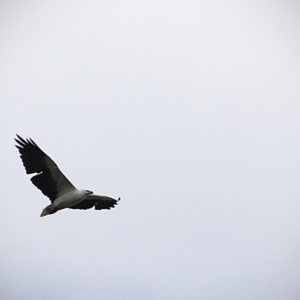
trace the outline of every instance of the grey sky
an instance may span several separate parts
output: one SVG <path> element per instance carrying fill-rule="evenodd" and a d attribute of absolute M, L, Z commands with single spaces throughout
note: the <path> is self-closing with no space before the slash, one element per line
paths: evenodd
<path fill-rule="evenodd" d="M 2 299 L 67 299 L 222 300 L 298 300 L 300 273 L 300 172 L 300 120 L 300 39 L 299 4 L 295 1 L 222 1 L 114 1 L 107 1 L 8 1 L 0 1 L 0 69 L 2 178 L 0 295 Z M 96 193 L 122 198 L 120 205 L 110 211 L 81 211 L 65 210 L 44 218 L 39 217 L 41 210 L 50 202 L 31 183 L 23 167 L 13 140 L 15 133 L 34 139 L 43 150 L 55 160 L 65 174 L 76 186 L 92 190 Z"/>

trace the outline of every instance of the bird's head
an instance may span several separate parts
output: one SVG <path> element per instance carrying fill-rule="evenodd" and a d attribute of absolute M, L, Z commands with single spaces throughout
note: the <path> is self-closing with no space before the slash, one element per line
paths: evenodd
<path fill-rule="evenodd" d="M 85 190 L 85 194 L 88 195 L 93 194 L 93 192 L 89 190 Z"/>

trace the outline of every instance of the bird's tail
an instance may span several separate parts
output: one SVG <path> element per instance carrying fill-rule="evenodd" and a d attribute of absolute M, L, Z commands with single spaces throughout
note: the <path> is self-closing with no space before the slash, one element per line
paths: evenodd
<path fill-rule="evenodd" d="M 47 215 L 56 213 L 58 209 L 52 204 L 50 204 L 50 205 L 46 207 L 43 209 L 41 214 L 40 217 L 46 216 Z"/>

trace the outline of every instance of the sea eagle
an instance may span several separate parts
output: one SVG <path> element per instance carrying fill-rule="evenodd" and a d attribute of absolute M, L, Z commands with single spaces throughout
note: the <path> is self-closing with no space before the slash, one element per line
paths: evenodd
<path fill-rule="evenodd" d="M 93 192 L 88 190 L 81 190 L 76 188 L 64 175 L 59 169 L 55 162 L 46 154 L 42 151 L 32 139 L 24 139 L 17 135 L 16 141 L 18 145 L 16 145 L 21 155 L 20 155 L 27 174 L 38 173 L 31 178 L 32 183 L 46 196 L 50 199 L 51 204 L 42 210 L 41 217 L 55 213 L 59 210 L 66 208 L 77 209 L 88 209 L 93 207 L 97 210 L 105 209 L 109 209 L 115 206 L 121 198 L 117 200 L 110 197 L 98 195 L 93 195 Z"/>

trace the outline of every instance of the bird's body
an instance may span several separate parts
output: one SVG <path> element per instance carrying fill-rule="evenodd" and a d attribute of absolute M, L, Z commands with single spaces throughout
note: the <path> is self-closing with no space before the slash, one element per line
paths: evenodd
<path fill-rule="evenodd" d="M 95 195 L 90 191 L 77 189 L 65 176 L 59 169 L 55 162 L 47 155 L 30 139 L 24 139 L 17 135 L 18 139 L 15 139 L 18 144 L 16 146 L 21 154 L 21 158 L 27 174 L 39 173 L 31 178 L 32 183 L 48 197 L 52 203 L 43 209 L 41 216 L 45 216 L 49 214 L 53 214 L 59 210 L 67 208 L 78 209 L 88 209 L 93 207 L 97 210 L 105 209 L 109 209 L 115 206 L 120 199 L 117 200 L 106 196 Z"/>
<path fill-rule="evenodd" d="M 54 202 L 48 206 L 44 208 L 41 214 L 41 216 L 45 216 L 49 214 L 52 214 L 59 210 L 66 208 L 68 208 L 79 203 L 87 197 L 87 196 L 93 192 L 91 192 L 84 190 L 73 189 L 63 194 L 54 200 Z"/>
<path fill-rule="evenodd" d="M 67 208 L 76 204 L 80 202 L 85 199 L 88 195 L 92 193 L 93 192 L 88 192 L 84 190 L 80 190 L 76 189 L 77 190 L 70 191 L 58 197 L 53 203 L 58 209 L 62 209 Z"/>

